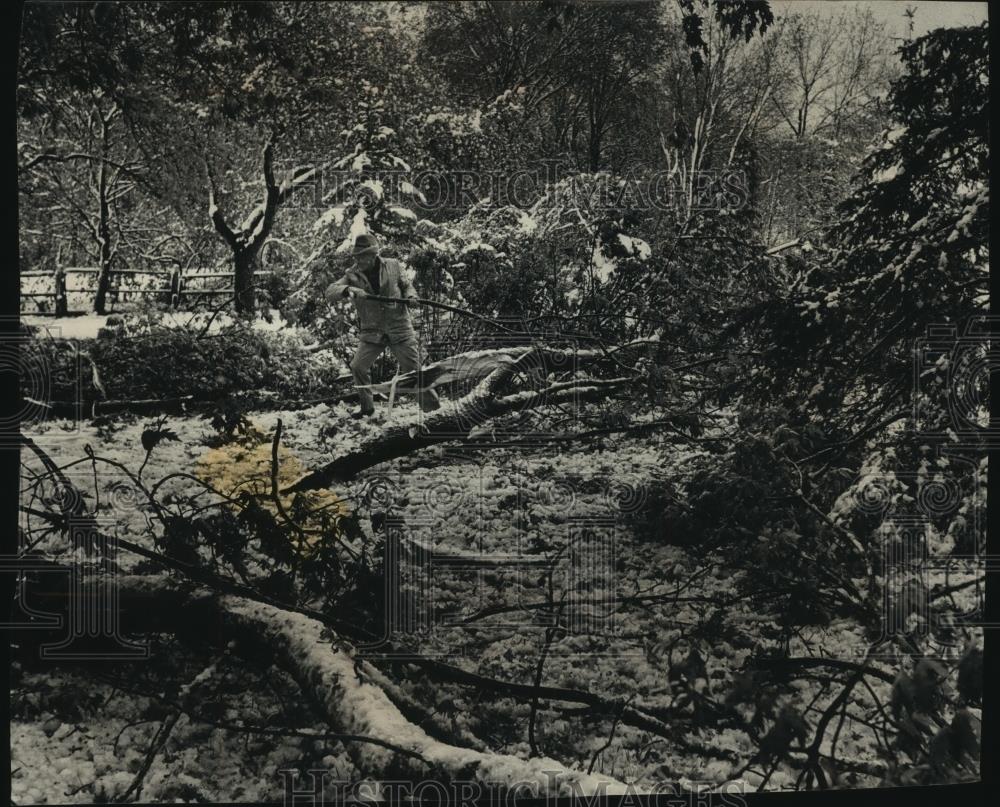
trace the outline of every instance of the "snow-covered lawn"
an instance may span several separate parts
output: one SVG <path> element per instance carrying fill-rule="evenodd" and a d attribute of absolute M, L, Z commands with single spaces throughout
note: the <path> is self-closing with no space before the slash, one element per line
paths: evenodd
<path fill-rule="evenodd" d="M 11 749 L 11 796 L 18 805 L 109 802 L 127 792 L 143 763 L 149 747 L 169 710 L 153 698 L 134 694 L 78 671 L 56 669 L 25 672 L 12 694 Z M 308 765 L 329 769 L 346 778 L 358 776 L 345 752 L 333 742 L 298 736 L 256 736 L 215 727 L 181 715 L 145 777 L 140 801 L 151 803 L 240 801 L 244 802 L 281 801 L 284 786 L 279 770 L 309 760 Z M 259 677 L 251 689 L 227 691 L 225 714 L 215 719 L 264 726 L 282 707 Z M 85 693 L 91 706 L 75 716 L 55 715 L 48 698 L 66 690 Z M 302 718 L 291 727 L 299 731 L 318 734 L 331 731 L 324 724 Z M 225 675 L 215 674 L 207 683 L 225 687 Z M 210 693 L 205 693 L 206 705 L 216 706 Z M 118 676 L 127 679 L 130 670 L 124 669 Z M 168 649 L 159 646 L 161 657 Z"/>
<path fill-rule="evenodd" d="M 95 339 L 100 328 L 105 328 L 108 316 L 93 314 L 75 316 L 53 317 L 30 315 L 21 315 L 22 323 L 46 332 L 54 338 L 77 339 Z"/>
<path fill-rule="evenodd" d="M 21 322 L 49 333 L 53 338 L 76 339 L 96 339 L 99 330 L 106 327 L 109 316 L 120 318 L 125 314 L 100 315 L 88 314 L 58 317 L 25 314 L 21 316 Z M 213 314 L 204 312 L 186 312 L 164 311 L 159 318 L 159 323 L 166 327 L 191 328 L 200 331 L 211 320 L 207 333 L 212 333 L 234 323 L 234 318 L 228 313 Z M 268 318 L 258 317 L 252 321 L 252 328 L 262 331 L 281 331 L 286 333 L 290 330 L 298 330 L 286 322 L 276 310 L 272 310 Z M 315 341 L 314 336 L 303 341 Z"/>
<path fill-rule="evenodd" d="M 607 553 L 590 556 L 605 576 L 574 590 L 573 562 L 562 564 L 554 585 L 577 601 L 600 589 L 589 626 L 555 639 L 547 651 L 543 684 L 588 690 L 613 701 L 629 692 L 638 708 L 671 709 L 678 694 L 667 673 L 695 646 L 701 647 L 706 669 L 700 690 L 721 702 L 770 619 L 745 599 L 728 605 L 720 635 L 705 634 L 716 600 L 730 597 L 742 572 L 727 564 L 725 556 L 638 536 L 628 515 L 640 509 L 663 471 L 664 456 L 674 465 L 689 461 L 696 455 L 648 436 L 611 438 L 582 452 L 572 446 L 457 451 L 454 445 L 431 448 L 378 468 L 326 494 L 340 506 L 356 502 L 368 479 L 379 477 L 392 489 L 393 509 L 420 542 L 440 552 L 479 556 L 553 557 L 586 528 L 605 538 Z M 374 421 L 354 422 L 346 404 L 295 411 L 250 413 L 253 430 L 241 442 L 210 448 L 214 430 L 204 417 L 169 417 L 165 425 L 178 436 L 157 445 L 141 473 L 147 486 L 170 473 L 187 472 L 229 495 L 241 489 L 269 491 L 270 445 L 278 419 L 282 420 L 281 484 L 354 448 L 387 425 L 415 418 L 416 406 L 406 399 Z M 422 654 L 441 657 L 481 675 L 526 683 L 532 681 L 546 638 L 546 580 L 539 568 L 496 568 L 473 571 L 437 570 L 432 585 L 436 624 L 412 646 Z M 125 750 L 111 753 L 115 734 L 145 708 L 133 697 L 118 696 L 116 710 L 94 710 L 69 729 L 44 730 L 51 713 L 15 719 L 12 726 L 16 801 L 23 803 L 82 801 L 124 792 L 134 775 L 136 755 L 149 745 L 151 726 L 129 730 Z M 679 743 L 650 742 L 650 734 L 626 725 L 618 726 L 615 742 L 604 750 L 611 722 L 578 719 L 543 708 L 536 734 L 546 754 L 584 768 L 599 750 L 595 771 L 642 784 L 685 779 L 723 783 L 755 753 L 750 739 L 740 731 L 679 724 Z M 355 774 L 341 752 L 255 738 L 248 749 L 246 734 L 180 722 L 171 741 L 148 777 L 148 800 L 163 792 L 189 801 L 194 791 L 211 800 L 249 801 L 280 796 L 279 766 L 305 767 L 328 754 L 348 776 Z M 454 737 L 477 736 L 496 752 L 526 757 L 530 750 L 524 734 L 531 705 L 421 681 L 399 683 L 417 703 L 451 702 L 451 706 L 431 709 L 429 724 Z M 146 456 L 140 438 L 150 419 L 126 416 L 96 424 L 42 423 L 31 436 L 61 465 L 86 458 L 86 449 L 137 472 Z M 95 490 L 93 464 L 89 460 L 73 466 L 69 475 L 90 497 L 104 524 L 115 524 L 120 535 L 151 547 L 149 505 L 119 492 L 127 477 L 102 465 Z M 859 660 L 867 641 L 857 624 L 843 620 L 821 628 L 803 628 L 792 642 L 792 653 Z M 847 720 L 837 755 L 879 767 L 872 733 Z M 194 479 L 178 479 L 160 489 L 162 499 L 175 505 L 202 490 Z M 817 694 L 815 684 L 799 680 L 783 698 L 804 713 Z M 14 698 L 30 698 L 42 675 L 72 675 L 58 671 L 25 675 Z M 792 786 L 795 771 L 778 770 L 767 787 Z M 875 680 L 871 690 L 887 703 L 889 684 Z M 747 770 L 740 785 L 753 789 L 761 774 Z M 866 690 L 857 694 L 862 708 L 878 709 Z M 272 696 L 252 689 L 247 695 L 255 704 Z M 855 784 L 877 784 L 877 779 L 844 775 Z M 817 699 L 811 708 L 821 710 L 832 694 Z M 131 570 L 134 559 L 121 555 L 122 569 Z M 167 783 L 187 782 L 189 789 L 170 790 Z M 232 717 L 255 722 L 231 705 Z M 370 511 L 362 510 L 361 523 L 368 532 Z M 713 748 L 717 757 L 705 758 L 703 748 Z"/>

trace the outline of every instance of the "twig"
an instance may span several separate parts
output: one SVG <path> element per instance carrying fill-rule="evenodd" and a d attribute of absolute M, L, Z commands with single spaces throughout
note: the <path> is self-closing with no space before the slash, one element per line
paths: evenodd
<path fill-rule="evenodd" d="M 137 799 L 141 794 L 144 780 L 156 756 L 165 744 L 169 736 L 180 717 L 181 712 L 177 711 L 166 718 L 154 736 L 144 760 L 131 785 L 122 795 L 114 799 L 115 802 L 126 802 L 134 793 Z"/>
<path fill-rule="evenodd" d="M 814 740 L 807 750 L 807 764 L 798 778 L 796 786 L 801 782 L 803 778 L 808 776 L 809 782 L 815 777 L 823 789 L 827 786 L 826 777 L 819 763 L 820 747 L 829 724 L 837 712 L 846 701 L 854 688 L 870 670 L 872 655 L 880 642 L 869 647 L 868 653 L 863 663 L 856 666 L 856 673 L 847 681 L 842 690 L 826 709 L 818 722 Z"/>
<path fill-rule="evenodd" d="M 563 607 L 561 603 L 556 613 L 556 627 L 548 626 L 545 631 L 545 640 L 536 667 L 534 679 L 535 691 L 531 700 L 528 729 L 528 738 L 531 758 L 540 756 L 535 735 L 535 731 L 539 702 L 538 693 L 541 685 L 545 662 L 553 639 L 558 630 Z"/>
<path fill-rule="evenodd" d="M 141 480 L 143 472 L 150 458 L 155 445 L 147 450 L 143 461 L 136 474 L 136 479 Z M 167 419 L 165 415 L 156 422 L 154 428 L 157 431 L 161 431 L 166 424 Z M 95 469 L 95 491 L 97 490 L 96 477 L 96 457 L 92 457 Z"/>
<path fill-rule="evenodd" d="M 118 753 L 118 746 L 122 736 L 128 729 L 148 723 L 155 722 L 153 719 L 144 719 L 126 723 L 116 735 L 113 745 L 113 752 L 117 757 Z"/>
<path fill-rule="evenodd" d="M 275 434 L 272 442 L 270 479 L 271 485 L 271 497 L 284 521 L 296 531 L 300 538 L 300 549 L 305 539 L 305 530 L 294 520 L 288 514 L 281 500 L 278 484 L 278 472 L 279 468 L 278 451 L 282 430 L 282 419 L 277 419 Z M 360 556 L 334 531 L 334 537 L 343 548 L 351 555 L 354 560 L 359 560 Z"/>
<path fill-rule="evenodd" d="M 528 730 L 530 756 L 535 757 L 539 756 L 535 735 L 535 728 L 539 701 L 538 694 L 542 680 L 544 666 L 553 638 L 559 629 L 566 599 L 567 592 L 563 592 L 558 609 L 554 612 L 554 626 L 547 627 L 545 631 L 545 641 L 538 660 L 535 673 L 534 685 L 535 689 L 531 701 Z M 569 545 L 567 542 L 553 556 L 549 564 L 547 576 L 547 604 L 551 608 L 554 602 L 554 588 L 553 577 L 556 564 Z"/>
<path fill-rule="evenodd" d="M 852 672 L 876 678 L 891 684 L 896 680 L 893 674 L 871 667 L 869 663 L 861 664 L 842 659 L 815 657 L 787 657 L 789 658 L 765 659 L 758 660 L 754 663 L 755 667 L 772 667 L 790 666 L 807 668 L 812 667 L 824 667 Z"/>
<path fill-rule="evenodd" d="M 615 717 L 607 740 L 603 746 L 595 751 L 587 769 L 587 775 L 591 774 L 600 755 L 609 748 L 613 741 L 624 710 L 636 697 L 636 693 L 633 693 L 628 700 L 624 702 Z"/>
<path fill-rule="evenodd" d="M 299 524 L 291 519 L 286 511 L 279 495 L 278 480 L 279 465 L 278 452 L 283 425 L 281 418 L 278 417 L 271 447 L 270 488 L 271 497 L 279 513 L 287 524 L 291 526 L 302 536 L 302 529 Z"/>

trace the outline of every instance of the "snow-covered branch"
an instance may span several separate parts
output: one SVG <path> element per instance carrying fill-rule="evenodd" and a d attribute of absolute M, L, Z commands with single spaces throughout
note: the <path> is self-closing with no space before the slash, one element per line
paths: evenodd
<path fill-rule="evenodd" d="M 477 386 L 458 401 L 444 403 L 438 411 L 423 414 L 419 420 L 393 425 L 377 436 L 364 442 L 353 451 L 340 457 L 304 477 L 282 492 L 287 493 L 323 488 L 336 481 L 347 481 L 368 468 L 439 443 L 460 439 L 474 428 L 488 421 L 516 411 L 536 408 L 547 404 L 601 400 L 617 391 L 627 388 L 636 379 L 628 375 L 609 379 L 577 378 L 566 381 L 551 381 L 529 389 L 504 392 L 509 382 L 520 372 L 544 378 L 549 372 L 545 363 L 553 359 L 571 359 L 575 354 L 573 350 L 543 347 L 523 348 L 512 348 L 510 355 L 490 357 L 495 366 Z M 453 372 L 443 370 L 436 377 L 421 378 L 415 373 L 410 384 L 432 386 L 454 376 Z M 420 372 L 431 371 L 433 365 Z"/>
<path fill-rule="evenodd" d="M 135 618 L 183 626 L 187 631 L 212 626 L 211 634 L 223 636 L 252 652 L 263 649 L 291 674 L 322 715 L 335 729 L 363 739 L 358 743 L 346 743 L 357 764 L 371 775 L 400 774 L 426 776 L 430 770 L 448 780 L 473 781 L 496 787 L 529 787 L 540 795 L 582 795 L 623 793 L 627 785 L 611 778 L 574 770 L 551 758 L 521 759 L 515 756 L 465 748 L 435 739 L 407 719 L 379 684 L 385 677 L 357 656 L 355 649 L 343 641 L 331 642 L 320 622 L 307 616 L 234 595 L 222 595 L 208 588 L 181 585 L 164 576 L 128 576 L 117 579 L 122 604 L 145 606 L 128 609 Z"/>
<path fill-rule="evenodd" d="M 216 230 L 231 249 L 236 249 L 238 244 L 236 235 L 226 221 L 224 216 L 218 206 L 216 195 L 217 191 L 214 174 L 206 156 L 204 163 L 206 171 L 208 190 L 208 210 L 209 216 Z"/>

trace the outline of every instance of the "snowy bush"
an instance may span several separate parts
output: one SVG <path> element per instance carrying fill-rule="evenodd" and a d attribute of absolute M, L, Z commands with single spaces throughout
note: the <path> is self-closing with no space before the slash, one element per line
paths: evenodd
<path fill-rule="evenodd" d="M 321 390 L 329 390 L 345 368 L 327 353 L 310 351 L 295 330 L 264 331 L 235 322 L 223 329 L 200 337 L 198 331 L 154 325 L 137 334 L 78 341 L 43 339 L 30 339 L 22 346 L 28 366 L 43 367 L 50 377 L 50 402 L 74 402 L 78 400 L 140 400 L 191 395 L 200 401 L 238 393 L 274 392 L 295 400 Z M 21 381 L 26 394 L 32 394 L 29 377 Z"/>

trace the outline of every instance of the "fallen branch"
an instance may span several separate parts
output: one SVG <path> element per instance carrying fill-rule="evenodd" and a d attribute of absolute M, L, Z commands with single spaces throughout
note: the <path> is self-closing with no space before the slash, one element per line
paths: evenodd
<path fill-rule="evenodd" d="M 867 665 L 840 659 L 816 657 L 790 657 L 788 658 L 760 659 L 754 662 L 755 667 L 772 669 L 786 667 L 796 667 L 805 668 L 822 667 L 859 673 L 876 678 L 891 684 L 895 681 L 896 675 Z"/>
<path fill-rule="evenodd" d="M 549 404 L 601 400 L 611 393 L 628 387 L 635 379 L 628 377 L 609 379 L 586 378 L 549 384 L 541 389 L 529 389 L 502 395 L 501 391 L 518 372 L 533 370 L 532 361 L 556 355 L 567 356 L 567 351 L 542 348 L 532 348 L 511 361 L 502 364 L 492 371 L 467 395 L 455 402 L 445 402 L 439 410 L 425 414 L 418 420 L 391 426 L 379 435 L 366 441 L 353 451 L 336 459 L 284 489 L 282 494 L 324 488 L 336 482 L 348 481 L 364 470 L 389 460 L 398 458 L 432 445 L 466 438 L 472 429 L 500 416 Z"/>
<path fill-rule="evenodd" d="M 678 732 L 675 722 L 680 714 L 667 708 L 622 706 L 621 702 L 604 697 L 590 691 L 543 685 L 525 684 L 487 677 L 434 659 L 414 658 L 407 662 L 425 670 L 429 676 L 438 681 L 456 684 L 529 702 L 536 697 L 540 700 L 583 704 L 588 712 L 605 715 L 619 715 L 621 722 L 668 739 L 674 738 Z"/>
<path fill-rule="evenodd" d="M 116 584 L 124 624 L 138 621 L 141 632 L 161 630 L 178 631 L 180 625 L 199 632 L 211 625 L 214 636 L 242 634 L 258 654 L 267 653 L 292 665 L 291 672 L 302 680 L 316 682 L 313 674 L 296 666 L 300 660 L 290 643 L 300 641 L 299 633 L 322 632 L 324 627 L 331 628 L 340 636 L 370 640 L 376 637 L 348 622 L 292 605 L 273 601 L 249 587 L 221 577 L 212 572 L 144 548 L 125 539 L 102 537 L 94 524 L 94 533 L 102 542 L 156 561 L 185 576 L 191 582 L 177 583 L 163 575 L 117 579 Z M 591 692 L 491 679 L 433 659 L 414 658 L 409 661 L 433 678 L 523 700 L 583 703 L 592 714 L 616 714 L 622 723 L 668 738 L 675 734 L 677 713 L 672 708 L 622 708 L 621 703 Z M 72 487 L 46 453 L 25 438 L 27 446 L 36 450 L 49 471 L 70 491 Z M 82 496 L 66 497 L 62 514 L 38 513 L 47 519 L 66 527 L 66 519 L 76 511 L 66 511 L 69 501 L 83 502 Z M 57 607 L 66 606 L 68 597 L 64 592 L 36 591 L 35 596 L 41 595 Z M 385 682 L 385 677 L 370 665 L 353 666 L 355 675 L 364 670 L 369 680 Z M 225 610 L 235 603 L 246 618 L 230 630 L 234 615 Z M 289 630 L 275 634 L 260 621 L 273 618 Z M 374 737 L 350 724 L 345 732 L 357 737 Z M 357 661 L 339 638 L 336 653 L 348 652 L 352 666 Z M 37 559 L 42 568 L 60 569 L 54 562 Z M 307 647 L 311 639 L 294 646 L 301 650 Z M 307 626 L 309 630 L 291 629 L 291 625 Z M 321 634 L 315 644 L 327 642 Z M 410 750 L 415 758 L 422 752 Z M 323 709 L 329 718 L 329 705 Z M 384 694 L 386 686 L 383 682 L 380 688 Z"/>
<path fill-rule="evenodd" d="M 371 776 L 397 775 L 426 777 L 425 759 L 446 780 L 475 781 L 492 787 L 531 786 L 538 794 L 569 795 L 615 794 L 625 792 L 626 786 L 615 779 L 574 770 L 551 758 L 522 759 L 509 755 L 472 750 L 442 742 L 407 720 L 384 692 L 364 675 L 367 665 L 354 655 L 354 649 L 341 640 L 331 645 L 319 621 L 246 598 L 221 594 L 206 588 L 179 585 L 162 576 L 151 577 L 131 576 L 117 580 L 129 628 L 140 619 L 148 630 L 154 613 L 158 622 L 200 633 L 204 637 L 237 641 L 236 646 L 256 655 L 263 651 L 291 674 L 329 723 L 344 733 L 382 740 L 388 747 L 364 742 L 364 755 L 354 746 L 347 747 L 357 766 Z M 141 608 L 128 608 L 129 603 L 140 600 L 146 604 Z"/>

